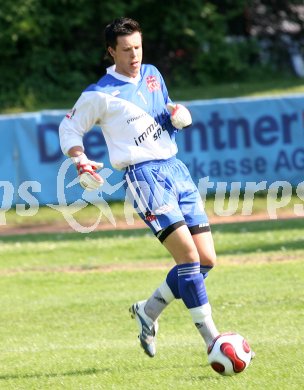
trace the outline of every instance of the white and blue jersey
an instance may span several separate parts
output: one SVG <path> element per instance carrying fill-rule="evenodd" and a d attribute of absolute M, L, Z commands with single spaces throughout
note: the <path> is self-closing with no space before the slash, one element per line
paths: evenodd
<path fill-rule="evenodd" d="M 175 157 L 177 150 L 175 135 L 178 130 L 172 125 L 166 104 L 171 101 L 164 81 L 160 73 L 154 66 L 142 64 L 139 74 L 134 78 L 130 78 L 115 72 L 115 66 L 108 68 L 107 73 L 95 84 L 90 85 L 81 95 L 74 107 L 66 116 L 61 123 L 59 129 L 61 147 L 65 155 L 74 146 L 83 146 L 83 135 L 95 125 L 99 125 L 103 132 L 108 149 L 110 161 L 113 167 L 120 170 L 125 169 L 126 191 L 129 198 L 140 216 L 158 237 L 162 242 L 168 234 L 182 224 L 187 224 L 190 230 L 194 227 L 205 230 L 209 229 L 208 221 L 199 192 L 192 180 L 186 166 Z"/>
<path fill-rule="evenodd" d="M 130 165 L 146 161 L 170 158 L 177 153 L 177 147 L 175 141 L 175 134 L 177 130 L 172 126 L 166 104 L 170 101 L 165 83 L 160 73 L 154 66 L 142 64 L 140 72 L 136 78 L 130 78 L 117 73 L 114 67 L 107 68 L 107 74 L 100 79 L 96 84 L 91 85 L 83 92 L 70 113 L 65 117 L 60 126 L 59 130 L 61 146 L 65 155 L 72 146 L 83 146 L 82 136 L 95 125 L 100 125 L 108 148 L 110 162 L 114 168 L 121 170 Z"/>

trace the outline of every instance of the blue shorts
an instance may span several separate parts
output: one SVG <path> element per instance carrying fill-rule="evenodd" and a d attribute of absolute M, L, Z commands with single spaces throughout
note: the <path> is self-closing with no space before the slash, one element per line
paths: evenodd
<path fill-rule="evenodd" d="M 151 229 L 158 238 L 162 241 L 173 231 L 178 227 L 185 224 L 189 227 L 190 232 L 193 234 L 203 231 L 209 231 L 210 229 L 208 220 L 200 194 L 190 175 L 188 169 L 185 164 L 175 157 L 165 160 L 155 160 L 137 164 L 127 167 L 125 174 L 125 187 L 127 196 L 138 214 Z"/>

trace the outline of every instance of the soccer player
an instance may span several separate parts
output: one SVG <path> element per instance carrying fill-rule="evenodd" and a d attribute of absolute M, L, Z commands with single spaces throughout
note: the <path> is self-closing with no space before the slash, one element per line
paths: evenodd
<path fill-rule="evenodd" d="M 153 65 L 142 64 L 142 33 L 140 25 L 134 20 L 122 17 L 115 20 L 105 27 L 106 51 L 115 63 L 98 82 L 86 88 L 77 101 L 74 107 L 61 122 L 59 131 L 61 147 L 64 154 L 71 157 L 78 171 L 80 184 L 90 190 L 96 189 L 104 182 L 97 171 L 103 165 L 88 159 L 85 153 L 82 138 L 95 124 L 100 125 L 105 138 L 112 167 L 124 171 L 126 193 L 140 216 L 172 256 L 176 264 L 168 273 L 167 277 L 147 300 L 135 302 L 130 309 L 131 315 L 138 322 L 140 343 L 147 355 L 153 357 L 156 352 L 155 340 L 158 327 L 158 319 L 162 311 L 175 299 L 182 299 L 189 311 L 194 323 L 205 342 L 207 347 L 219 333 L 214 323 L 204 281 L 207 274 L 215 264 L 216 258 L 214 246 L 209 224 L 199 192 L 191 178 L 188 169 L 176 156 L 177 148 L 175 137 L 179 131 L 191 125 L 192 121 L 190 111 L 183 105 L 173 103 L 169 97 L 163 77 Z"/>

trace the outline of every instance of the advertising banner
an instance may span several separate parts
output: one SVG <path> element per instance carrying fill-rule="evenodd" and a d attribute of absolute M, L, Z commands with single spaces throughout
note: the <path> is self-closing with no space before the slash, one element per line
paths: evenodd
<path fill-rule="evenodd" d="M 287 182 L 296 187 L 303 180 L 304 166 L 304 95 L 276 97 L 208 100 L 183 102 L 191 112 L 193 120 L 192 126 L 179 132 L 176 137 L 179 150 L 178 157 L 187 165 L 196 184 L 208 182 L 208 193 L 215 192 L 220 184 L 224 190 L 236 182 L 243 189 L 249 186 L 264 190 L 275 181 Z M 85 135 L 84 142 L 88 158 L 105 163 L 101 173 L 106 183 L 100 190 L 89 193 L 81 188 L 77 182 L 76 172 L 69 159 L 62 155 L 58 135 L 58 127 L 66 111 L 52 110 L 33 113 L 0 116 L 0 132 L 1 136 L 0 149 L 0 205 L 3 210 L 17 204 L 62 205 L 76 203 L 85 198 L 96 201 L 123 200 L 125 196 L 123 188 L 123 172 L 116 171 L 110 166 L 105 140 L 99 127 L 95 127 Z"/>
<path fill-rule="evenodd" d="M 249 182 L 267 181 L 269 183 L 276 181 L 288 181 L 293 187 L 303 180 L 304 166 L 304 96 L 291 96 L 286 97 L 255 99 L 224 99 L 212 101 L 200 101 L 188 103 L 193 117 L 193 126 L 182 134 L 182 138 L 178 141 L 180 156 L 187 164 L 195 181 L 208 175 L 211 182 L 241 182 L 243 187 Z"/>

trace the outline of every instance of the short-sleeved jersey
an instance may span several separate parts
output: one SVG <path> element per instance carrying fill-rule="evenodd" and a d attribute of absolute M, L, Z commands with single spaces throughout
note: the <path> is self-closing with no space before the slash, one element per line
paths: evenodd
<path fill-rule="evenodd" d="M 129 78 L 115 72 L 115 65 L 107 69 L 107 74 L 96 83 L 91 85 L 84 90 L 73 108 L 65 117 L 60 125 L 59 131 L 61 147 L 65 155 L 72 146 L 83 146 L 82 137 L 95 125 L 99 125 L 103 132 L 108 149 L 110 161 L 113 167 L 120 170 L 130 165 L 147 161 L 165 159 L 172 157 L 177 153 L 177 147 L 175 141 L 175 134 L 177 130 L 172 126 L 166 105 L 170 100 L 165 83 L 160 73 L 154 66 L 142 64 L 140 72 L 136 78 Z"/>

